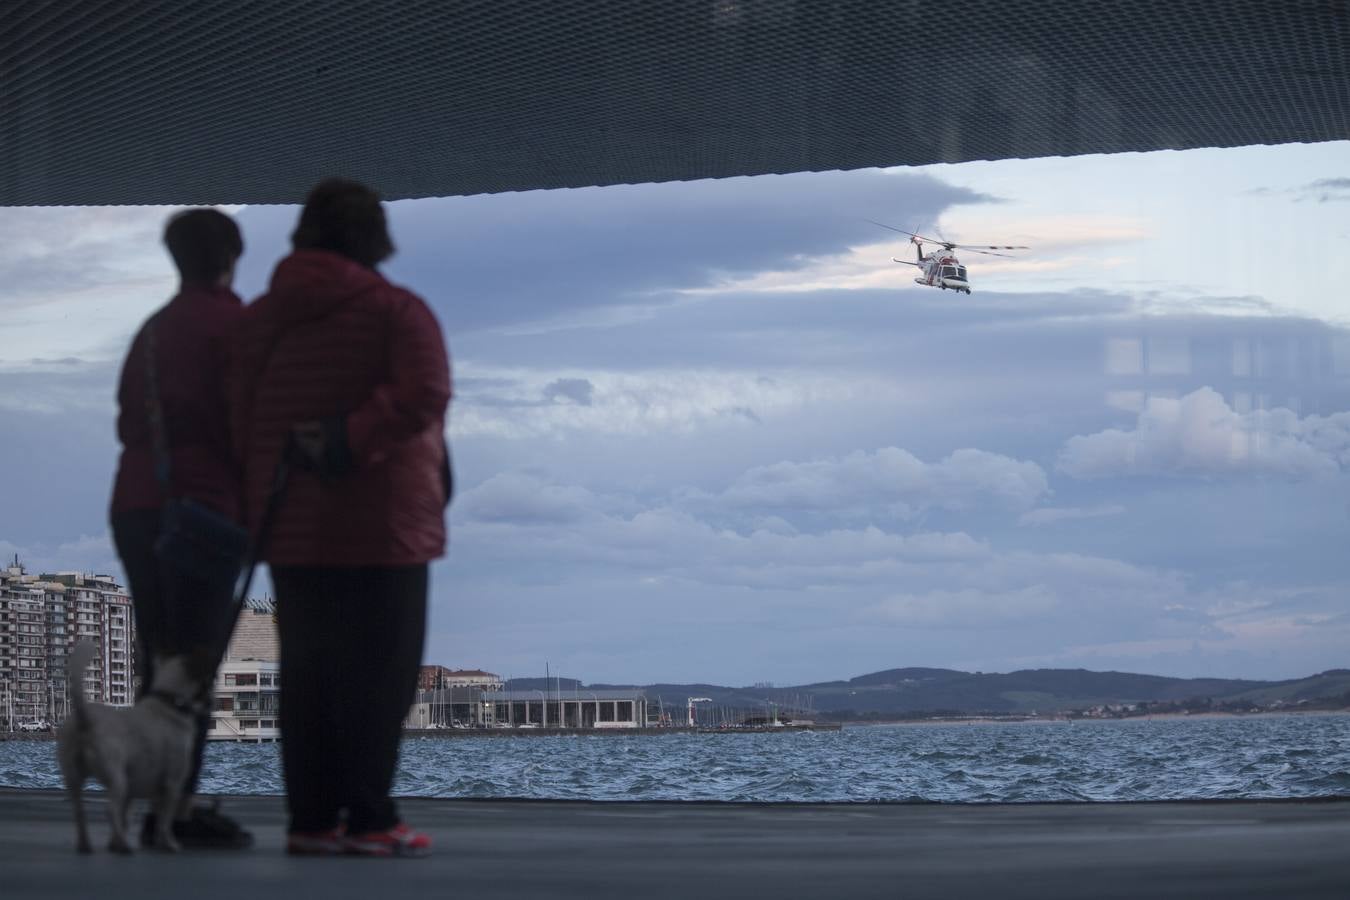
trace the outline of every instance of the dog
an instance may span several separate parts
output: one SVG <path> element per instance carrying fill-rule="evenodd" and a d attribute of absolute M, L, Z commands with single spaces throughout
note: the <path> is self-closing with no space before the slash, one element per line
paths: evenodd
<path fill-rule="evenodd" d="M 74 808 L 78 852 L 91 853 L 82 795 L 85 780 L 92 777 L 106 788 L 110 834 L 108 849 L 124 855 L 133 852 L 127 837 L 127 816 L 132 799 L 149 798 L 157 820 L 153 847 L 169 853 L 181 849 L 172 832 L 173 821 L 185 812 L 193 797 L 184 795 L 196 733 L 196 717 L 207 709 L 212 667 L 195 653 L 157 660 L 152 686 L 132 708 L 113 708 L 86 700 L 82 686 L 83 674 L 96 652 L 91 642 L 81 642 L 71 651 L 67 667 L 73 712 L 63 725 L 58 738 L 58 760 Z"/>

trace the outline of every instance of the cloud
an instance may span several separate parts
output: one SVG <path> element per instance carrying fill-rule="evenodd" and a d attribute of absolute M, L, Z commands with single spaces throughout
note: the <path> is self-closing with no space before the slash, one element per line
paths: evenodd
<path fill-rule="evenodd" d="M 31 359 L 8 362 L 0 360 L 0 413 L 31 413 L 47 416 L 79 414 L 111 417 L 114 406 L 115 381 L 118 371 L 110 361 L 91 363 L 76 359 L 49 360 Z"/>
<path fill-rule="evenodd" d="M 689 432 L 711 424 L 734 422 L 753 424 L 816 404 L 841 402 L 851 398 L 892 394 L 897 388 L 866 376 L 813 376 L 805 372 L 746 372 L 717 369 L 661 369 L 635 372 L 592 371 L 583 376 L 550 372 L 460 364 L 467 377 L 458 379 L 451 429 L 456 440 L 478 437 L 530 440 L 555 435 L 636 435 Z"/>
<path fill-rule="evenodd" d="M 1293 196 L 1296 201 L 1312 200 L 1321 203 L 1340 201 L 1350 201 L 1350 177 L 1329 177 L 1317 179 L 1295 187 L 1279 190 L 1266 187 L 1253 188 L 1243 193 L 1253 196 L 1268 196 L 1274 194 L 1283 194 Z"/>
<path fill-rule="evenodd" d="M 1239 413 L 1232 409 L 1218 392 L 1207 386 L 1175 399 L 1157 396 L 1149 397 L 1132 430 L 1110 429 L 1089 435 L 1072 437 L 1062 446 L 1057 466 L 1060 471 L 1079 479 L 1143 475 L 1184 476 L 1263 475 L 1303 478 L 1334 474 L 1350 460 L 1350 413 L 1337 413 L 1327 417 L 1312 415 L 1302 418 L 1287 408 Z"/>
<path fill-rule="evenodd" d="M 1318 179 L 1295 189 L 1302 199 L 1314 199 L 1320 203 L 1336 201 L 1350 201 L 1350 178 L 1344 177 L 1334 177 Z"/>
<path fill-rule="evenodd" d="M 595 386 L 586 378 L 563 378 L 555 380 L 544 387 L 544 397 L 549 401 L 564 400 L 583 406 L 591 406 Z"/>
<path fill-rule="evenodd" d="M 1166 604 L 1159 610 L 1161 627 L 1155 627 L 1150 635 L 1118 635 L 1098 641 L 1071 642 L 1049 653 L 1008 659 L 1015 666 L 1085 666 L 1096 669 L 1118 668 L 1134 671 L 1168 671 L 1198 677 L 1261 677 L 1255 671 L 1276 654 L 1300 661 L 1292 673 L 1298 677 L 1326 668 L 1343 667 L 1350 626 L 1344 607 L 1347 584 L 1331 582 L 1308 588 L 1274 588 L 1238 582 L 1188 594 L 1181 602 Z"/>
<path fill-rule="evenodd" d="M 1117 504 L 1112 504 L 1085 508 L 1069 507 L 1044 507 L 1028 511 L 1019 517 L 1018 524 L 1023 526 L 1040 527 L 1066 521 L 1106 517 L 1119 515 L 1125 513 L 1125 507 Z"/>
<path fill-rule="evenodd" d="M 560 330 L 581 321 L 603 323 L 633 315 L 623 308 L 659 306 L 674 301 L 679 290 L 707 286 L 723 278 L 793 267 L 800 261 L 841 252 L 874 237 L 877 229 L 860 218 L 867 211 L 904 207 L 931 219 L 953 203 L 979 202 L 984 195 L 920 174 L 862 170 L 521 193 L 403 201 L 389 204 L 390 223 L 398 253 L 387 266 L 390 277 L 424 294 L 452 335 L 531 324 Z M 297 214 L 293 208 L 251 207 L 240 215 L 252 245 L 281 248 Z M 240 282 L 246 293 L 262 290 L 275 257 L 246 255 Z"/>
<path fill-rule="evenodd" d="M 749 469 L 716 498 L 723 504 L 737 508 L 770 511 L 853 511 L 908 519 L 926 509 L 968 510 L 981 504 L 1019 509 L 1029 507 L 1049 490 L 1045 472 L 1034 463 L 975 449 L 959 449 L 936 463 L 925 463 L 908 451 L 892 446 L 873 451 L 857 451 L 841 457 L 802 462 L 785 461 Z"/>
<path fill-rule="evenodd" d="M 80 573 L 111 574 L 118 575 L 121 570 L 109 533 L 95 535 L 81 535 L 77 538 L 51 543 L 33 543 L 17 544 L 0 538 L 0 565 L 10 565 L 16 556 L 29 574 L 37 574 L 75 571 Z"/>
<path fill-rule="evenodd" d="M 914 288 L 914 268 L 895 264 L 893 257 L 913 261 L 913 247 L 892 238 L 879 238 L 831 254 L 796 254 L 781 267 L 746 274 L 718 273 L 714 283 L 682 289 L 682 294 L 700 296 L 745 293 L 806 293 L 819 291 L 896 290 Z M 1030 242 L 1035 253 L 1028 258 L 1012 259 L 970 254 L 965 260 L 973 274 L 1059 271 L 1079 267 L 1115 268 L 1129 261 L 1119 255 L 1102 259 L 1065 251 L 1144 240 L 1151 235 L 1137 219 L 1099 216 L 1062 216 L 988 222 L 985 226 L 1000 233 L 999 243 Z M 947 234 L 950 240 L 962 242 L 961 234 Z M 980 204 L 982 217 L 989 208 Z"/>
<path fill-rule="evenodd" d="M 159 239 L 164 222 L 172 209 L 155 207 L 62 208 L 8 208 L 0 220 L 0 306 L 5 322 L 5 358 L 16 348 L 22 348 L 24 357 L 55 358 L 74 356 L 106 359 L 118 356 L 123 338 L 141 316 L 173 295 L 177 277 Z"/>
<path fill-rule="evenodd" d="M 469 521 L 491 523 L 513 523 L 527 525 L 561 525 L 597 514 L 597 496 L 587 489 L 577 486 L 561 486 L 547 483 L 538 477 L 524 473 L 499 473 L 464 493 L 456 501 L 457 511 Z"/>

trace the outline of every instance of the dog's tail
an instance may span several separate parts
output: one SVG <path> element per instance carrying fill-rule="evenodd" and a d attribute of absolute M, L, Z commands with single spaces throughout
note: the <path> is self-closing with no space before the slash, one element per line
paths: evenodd
<path fill-rule="evenodd" d="M 67 661 L 67 683 L 72 705 L 73 716 L 81 728 L 87 721 L 87 702 L 84 690 L 84 673 L 96 653 L 95 645 L 89 641 L 79 641 L 69 655 Z"/>

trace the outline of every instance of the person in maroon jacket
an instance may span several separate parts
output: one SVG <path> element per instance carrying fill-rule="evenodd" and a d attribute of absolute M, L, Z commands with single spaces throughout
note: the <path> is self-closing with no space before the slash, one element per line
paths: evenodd
<path fill-rule="evenodd" d="M 394 251 L 379 198 L 372 190 L 351 181 L 330 178 L 310 192 L 292 239 L 294 252 L 278 264 L 267 292 L 246 308 L 240 332 L 237 381 L 233 402 L 234 437 L 244 470 L 247 521 L 256 533 L 261 523 L 276 467 L 289 444 L 298 445 L 300 462 L 275 513 L 262 557 L 271 565 L 280 634 L 282 754 L 290 817 L 287 848 L 293 854 L 426 855 L 431 840 L 401 823 L 390 793 L 398 756 L 402 722 L 414 694 L 425 633 L 429 563 L 445 551 L 444 509 L 450 493 L 444 425 L 451 392 L 448 358 L 440 327 L 427 305 L 416 295 L 387 281 L 375 268 Z"/>
<path fill-rule="evenodd" d="M 232 519 L 240 516 L 240 477 L 229 438 L 226 381 L 229 353 L 243 304 L 231 289 L 235 265 L 244 250 L 239 230 L 231 218 L 213 209 L 192 209 L 175 214 L 167 224 L 163 239 L 180 274 L 180 291 L 136 333 L 119 378 L 117 433 L 123 446 L 113 489 L 110 514 L 113 538 L 128 578 L 140 646 L 136 659 L 142 693 L 151 685 L 156 657 L 201 650 L 214 660 L 222 656 L 234 623 L 230 591 L 166 572 L 155 551 L 166 493 L 157 476 L 152 426 L 148 413 L 147 328 L 154 321 L 154 362 L 168 456 L 168 493 L 175 498 L 190 498 Z M 213 808 L 195 806 L 187 819 L 175 822 L 174 834 L 185 847 L 242 847 L 251 844 L 251 835 Z M 186 794 L 194 793 L 200 772 L 210 714 L 201 715 Z M 146 816 L 141 841 L 149 844 L 155 828 L 153 814 Z"/>

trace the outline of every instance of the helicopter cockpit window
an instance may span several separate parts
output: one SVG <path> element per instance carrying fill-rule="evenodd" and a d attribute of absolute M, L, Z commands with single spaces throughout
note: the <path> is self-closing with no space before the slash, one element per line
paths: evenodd
<path fill-rule="evenodd" d="M 942 277 L 954 279 L 964 278 L 964 274 L 958 274 L 958 267 L 950 266 L 944 266 L 942 270 Z"/>

